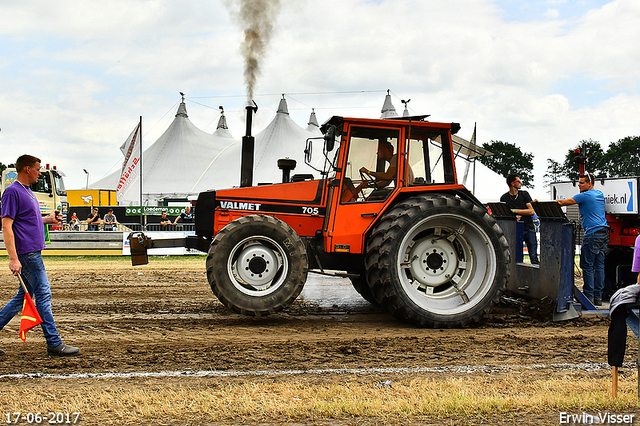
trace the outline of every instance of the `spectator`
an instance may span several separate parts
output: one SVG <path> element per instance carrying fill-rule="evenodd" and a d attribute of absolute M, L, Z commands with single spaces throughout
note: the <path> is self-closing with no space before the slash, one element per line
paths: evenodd
<path fill-rule="evenodd" d="M 159 222 L 162 227 L 166 227 L 167 226 L 172 225 L 172 223 L 168 217 L 167 218 L 167 214 L 166 210 L 163 210 L 160 217 Z"/>
<path fill-rule="evenodd" d="M 175 225 L 177 224 L 179 220 L 182 220 L 182 223 L 187 223 L 189 224 L 193 223 L 193 215 L 191 212 L 191 207 L 186 205 L 184 213 L 183 211 L 178 217 L 177 216 L 173 223 Z"/>
<path fill-rule="evenodd" d="M 113 231 L 116 226 L 118 223 L 116 217 L 113 213 L 113 209 L 109 208 L 108 213 L 104 216 L 103 220 L 104 224 L 104 228 L 102 228 L 106 231 Z"/>
<path fill-rule="evenodd" d="M 69 224 L 69 229 L 75 231 L 79 231 L 80 229 L 80 222 L 75 212 L 73 212 L 73 214 L 71 217 Z"/>
<path fill-rule="evenodd" d="M 89 215 L 87 219 L 88 229 L 90 231 L 97 231 L 99 230 L 99 226 L 101 223 L 101 219 L 98 214 L 98 208 L 94 207 L 92 210 L 91 214 Z"/>
<path fill-rule="evenodd" d="M 506 181 L 510 190 L 501 196 L 500 201 L 506 203 L 518 221 L 522 220 L 524 224 L 523 240 L 526 245 L 531 263 L 535 265 L 539 265 L 539 261 L 537 253 L 537 237 L 533 217 L 537 217 L 531 203 L 532 199 L 527 191 L 521 190 L 522 184 L 519 174 L 512 173 L 507 176 Z"/>

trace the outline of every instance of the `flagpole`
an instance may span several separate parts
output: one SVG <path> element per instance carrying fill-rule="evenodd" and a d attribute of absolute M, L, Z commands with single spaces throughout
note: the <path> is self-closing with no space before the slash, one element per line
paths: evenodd
<path fill-rule="evenodd" d="M 29 294 L 25 284 L 24 283 L 22 279 L 20 274 L 17 274 L 17 276 L 23 289 L 26 294 Z"/>
<path fill-rule="evenodd" d="M 143 175 L 142 152 L 143 152 L 142 145 L 142 116 L 140 116 L 139 129 L 139 135 L 140 157 L 140 171 L 139 175 L 140 183 L 140 192 L 139 196 L 140 208 L 140 218 L 141 230 L 145 229 L 144 228 L 143 215 Z"/>

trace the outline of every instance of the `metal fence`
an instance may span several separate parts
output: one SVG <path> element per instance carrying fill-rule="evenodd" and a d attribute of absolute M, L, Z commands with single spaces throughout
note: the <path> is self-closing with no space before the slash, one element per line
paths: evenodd
<path fill-rule="evenodd" d="M 96 225 L 89 225 L 86 223 L 78 223 L 74 228 L 68 224 L 62 225 L 53 225 L 49 228 L 51 232 L 62 231 L 73 231 L 82 232 L 86 231 L 117 232 L 128 232 L 151 231 L 175 231 L 190 232 L 195 231 L 195 224 L 181 224 L 171 225 L 149 224 L 143 226 L 138 223 L 119 223 L 115 225 L 100 224 Z"/>
<path fill-rule="evenodd" d="M 75 256 L 86 255 L 122 255 L 126 244 L 125 238 L 132 232 L 142 230 L 141 224 L 119 224 L 111 230 L 104 230 L 104 226 L 99 226 L 97 231 L 87 230 L 87 224 L 83 223 L 77 230 L 70 230 L 61 225 L 49 232 L 50 241 L 47 245 L 47 249 L 43 251 L 43 255 L 71 255 Z M 174 233 L 176 238 L 184 238 L 185 232 L 194 231 L 194 224 L 181 224 L 166 226 L 162 226 L 158 224 L 146 225 L 145 232 L 160 231 Z M 185 248 L 183 253 L 172 249 L 167 249 L 166 254 L 158 250 L 152 255 L 179 254 L 193 254 L 200 253 L 195 250 Z M 0 233 L 0 255 L 7 255 L 1 231 Z"/>

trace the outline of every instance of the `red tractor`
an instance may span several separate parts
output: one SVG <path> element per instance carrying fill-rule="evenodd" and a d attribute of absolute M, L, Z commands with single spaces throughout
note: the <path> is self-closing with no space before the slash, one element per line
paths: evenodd
<path fill-rule="evenodd" d="M 321 160 L 311 158 L 313 138 L 306 141 L 305 162 L 317 170 L 321 178 L 316 180 L 310 175 L 290 175 L 296 161 L 287 159 L 277 161 L 283 172 L 283 183 L 253 186 L 252 178 L 254 140 L 251 134 L 251 107 L 247 107 L 247 136 L 243 137 L 241 187 L 200 193 L 196 205 L 196 236 L 179 241 L 152 240 L 141 234 L 130 235 L 133 264 L 146 263 L 146 248 L 182 245 L 208 252 L 206 264 L 208 280 L 214 293 L 227 307 L 246 315 L 262 316 L 282 310 L 291 304 L 301 292 L 309 272 L 341 271 L 332 274 L 348 277 L 357 291 L 368 301 L 378 304 L 395 317 L 426 327 L 458 327 L 479 322 L 499 299 L 506 286 L 509 273 L 510 254 L 503 232 L 481 203 L 457 180 L 454 158 L 464 146 L 452 143 L 452 137 L 460 128 L 458 123 L 425 122 L 426 116 L 379 119 L 333 117 L 321 126 L 324 137 L 316 138 L 322 145 Z"/>

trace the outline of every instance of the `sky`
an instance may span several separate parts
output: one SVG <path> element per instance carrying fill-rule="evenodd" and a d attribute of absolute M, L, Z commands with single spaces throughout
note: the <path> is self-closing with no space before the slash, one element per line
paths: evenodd
<path fill-rule="evenodd" d="M 254 135 L 271 121 L 284 93 L 291 117 L 304 129 L 314 108 L 320 124 L 334 115 L 378 118 L 388 89 L 398 113 L 402 114 L 402 100 L 412 99 L 408 104 L 411 114 L 431 114 L 430 120 L 461 123 L 460 136 L 469 140 L 476 124 L 478 143 L 502 140 L 534 155 L 535 197 L 544 197 L 543 178 L 549 158 L 562 162 L 567 151 L 588 138 L 600 142 L 604 148 L 623 137 L 640 135 L 640 2 L 633 0 L 473 0 L 322 0 L 268 0 L 273 6 L 271 36 L 259 61 L 260 71 L 255 80 L 254 99 L 260 108 L 254 119 Z M 111 0 L 107 2 L 82 2 L 66 0 L 21 2 L 0 0 L 0 161 L 6 165 L 27 152 L 65 172 L 67 189 L 80 189 L 120 168 L 123 158 L 119 149 L 142 115 L 144 149 L 150 146 L 173 121 L 183 91 L 190 120 L 199 128 L 213 134 L 223 105 L 232 135 L 239 140 L 245 131 L 243 113 L 247 102 L 244 60 L 240 48 L 245 35 L 238 14 L 240 0 L 176 1 L 162 0 Z"/>

